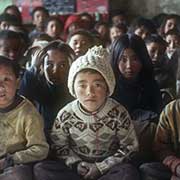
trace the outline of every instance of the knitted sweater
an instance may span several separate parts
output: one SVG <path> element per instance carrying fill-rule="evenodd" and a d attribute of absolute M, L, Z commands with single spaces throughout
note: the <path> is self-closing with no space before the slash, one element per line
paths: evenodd
<path fill-rule="evenodd" d="M 4 157 L 9 154 L 12 155 L 15 164 L 20 164 L 32 162 L 44 159 L 47 156 L 48 152 L 48 145 L 46 142 L 43 130 L 43 123 L 42 119 L 40 115 L 31 102 L 26 99 L 21 97 L 22 99 L 18 105 L 14 108 L 10 110 L 7 112 L 0 111 L 0 159 Z"/>
<path fill-rule="evenodd" d="M 168 104 L 164 109 L 161 114 L 159 122 L 157 127 L 154 144 L 154 150 L 157 156 L 160 160 L 162 160 L 168 156 L 171 155 L 175 155 L 179 157 L 180 157 L 180 100 L 175 100 Z"/>
<path fill-rule="evenodd" d="M 80 105 L 78 99 L 66 105 L 58 114 L 56 119 L 52 130 L 51 137 L 53 142 L 52 147 L 56 152 L 58 157 L 64 159 L 67 165 L 71 167 L 71 165 L 80 161 L 84 161 L 94 163 L 96 163 L 97 167 L 103 175 L 106 171 L 110 168 L 116 164 L 121 162 L 131 153 L 138 150 L 138 144 L 134 128 L 132 124 L 128 113 L 123 106 L 114 100 L 109 98 L 106 102 L 104 106 L 97 112 L 93 114 L 88 113 L 83 110 Z"/>

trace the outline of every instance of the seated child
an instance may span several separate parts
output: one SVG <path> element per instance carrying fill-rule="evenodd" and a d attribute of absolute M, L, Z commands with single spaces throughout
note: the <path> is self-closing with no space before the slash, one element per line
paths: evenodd
<path fill-rule="evenodd" d="M 94 42 L 93 42 L 94 40 L 92 34 L 88 31 L 81 29 L 78 30 L 73 32 L 74 33 L 69 34 L 67 41 L 67 42 L 72 49 L 74 50 L 76 57 L 78 57 L 84 55 L 90 47 L 92 47 Z"/>
<path fill-rule="evenodd" d="M 153 64 L 154 73 L 155 79 L 157 82 L 161 92 L 162 98 L 162 108 L 176 97 L 176 79 L 174 76 L 174 74 L 166 63 L 165 59 L 165 55 L 167 44 L 165 40 L 160 36 L 156 34 L 155 34 L 148 36 L 145 40 L 145 41 L 148 52 Z"/>
<path fill-rule="evenodd" d="M 47 157 L 48 151 L 48 145 L 46 142 L 43 130 L 43 123 L 42 119 L 40 115 L 32 104 L 25 98 L 21 96 L 17 95 L 16 91 L 18 83 L 19 69 L 20 69 L 15 62 L 5 57 L 0 56 L 0 180 L 25 180 L 32 180 L 32 167 L 33 163 L 43 159 Z"/>
<path fill-rule="evenodd" d="M 109 62 L 109 55 L 106 50 L 101 47 L 93 46 L 85 55 L 80 57 L 75 61 L 71 65 L 68 78 L 68 87 L 70 92 L 76 99 L 60 110 L 54 123 L 51 135 L 52 143 L 52 149 L 55 150 L 57 157 L 65 162 L 68 167 L 76 172 L 80 177 L 78 178 L 91 179 L 115 180 L 120 178 L 121 176 L 123 180 L 139 179 L 138 173 L 133 165 L 129 163 L 130 156 L 138 150 L 138 143 L 133 125 L 126 109 L 116 101 L 108 97 L 113 93 L 115 85 L 115 80 L 113 72 Z M 40 180 L 61 179 L 62 175 L 66 176 L 64 171 L 58 174 L 54 171 L 54 166 L 48 167 L 48 162 L 35 167 L 35 176 Z"/>
<path fill-rule="evenodd" d="M 25 72 L 20 86 L 19 93 L 20 94 L 26 97 L 33 102 L 36 106 L 41 115 L 43 116 L 44 122 L 45 131 L 48 133 L 51 128 L 55 118 L 60 108 L 62 108 L 64 105 L 72 100 L 72 96 L 69 94 L 67 86 L 67 78 L 70 66 L 75 57 L 74 52 L 69 46 L 60 40 L 49 42 L 46 46 L 42 47 L 40 51 L 36 51 L 32 62 L 33 66 L 30 70 Z"/>
<path fill-rule="evenodd" d="M 180 100 L 178 99 L 168 104 L 162 112 L 160 118 L 157 128 L 155 137 L 154 142 L 154 148 L 153 148 L 156 156 L 159 161 L 160 162 L 155 162 L 143 164 L 140 168 L 142 173 L 143 179 L 144 180 L 176 180 L 180 180 L 180 145 L 179 141 L 180 137 L 179 129 L 180 125 Z"/>

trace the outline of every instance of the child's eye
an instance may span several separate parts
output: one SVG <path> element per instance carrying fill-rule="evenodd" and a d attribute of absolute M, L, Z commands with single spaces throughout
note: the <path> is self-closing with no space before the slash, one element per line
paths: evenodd
<path fill-rule="evenodd" d="M 81 88 L 85 88 L 87 86 L 84 84 L 79 84 L 80 89 Z"/>
<path fill-rule="evenodd" d="M 59 67 L 60 68 L 64 68 L 66 64 L 65 63 L 59 64 L 58 68 Z"/>
<path fill-rule="evenodd" d="M 11 81 L 11 78 L 7 77 L 5 77 L 4 80 L 6 82 Z"/>

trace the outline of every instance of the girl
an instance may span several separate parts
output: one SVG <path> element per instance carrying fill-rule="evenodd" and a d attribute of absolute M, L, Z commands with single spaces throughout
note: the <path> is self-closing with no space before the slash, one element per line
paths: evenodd
<path fill-rule="evenodd" d="M 53 122 L 59 109 L 72 99 L 67 91 L 66 83 L 67 81 L 67 75 L 71 64 L 74 59 L 74 53 L 72 49 L 66 44 L 61 41 L 52 41 L 40 51 L 37 55 L 35 66 L 25 73 L 21 83 L 19 93 L 23 95 L 35 103 L 39 111 L 42 115 L 44 119 L 45 123 L 45 127 L 46 133 L 50 129 Z"/>
<path fill-rule="evenodd" d="M 126 107 L 133 119 L 135 124 L 135 128 L 137 128 L 137 132 L 139 137 L 140 145 L 141 149 L 147 148 L 148 151 L 150 147 L 145 147 L 150 145 L 150 141 L 152 137 L 152 133 L 148 131 L 151 120 L 156 120 L 159 113 L 161 109 L 161 97 L 159 87 L 154 79 L 153 74 L 152 64 L 145 45 L 144 41 L 139 37 L 135 35 L 123 35 L 112 43 L 111 55 L 111 63 L 116 79 L 116 85 L 114 94 L 111 96 L 119 102 Z M 148 145 L 147 142 L 147 137 L 148 139 Z"/>

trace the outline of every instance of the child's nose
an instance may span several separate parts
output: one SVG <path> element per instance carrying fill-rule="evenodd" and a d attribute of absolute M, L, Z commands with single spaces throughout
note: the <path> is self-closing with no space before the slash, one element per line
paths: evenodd
<path fill-rule="evenodd" d="M 87 89 L 87 95 L 91 95 L 94 94 L 94 88 L 90 86 L 88 86 Z"/>

